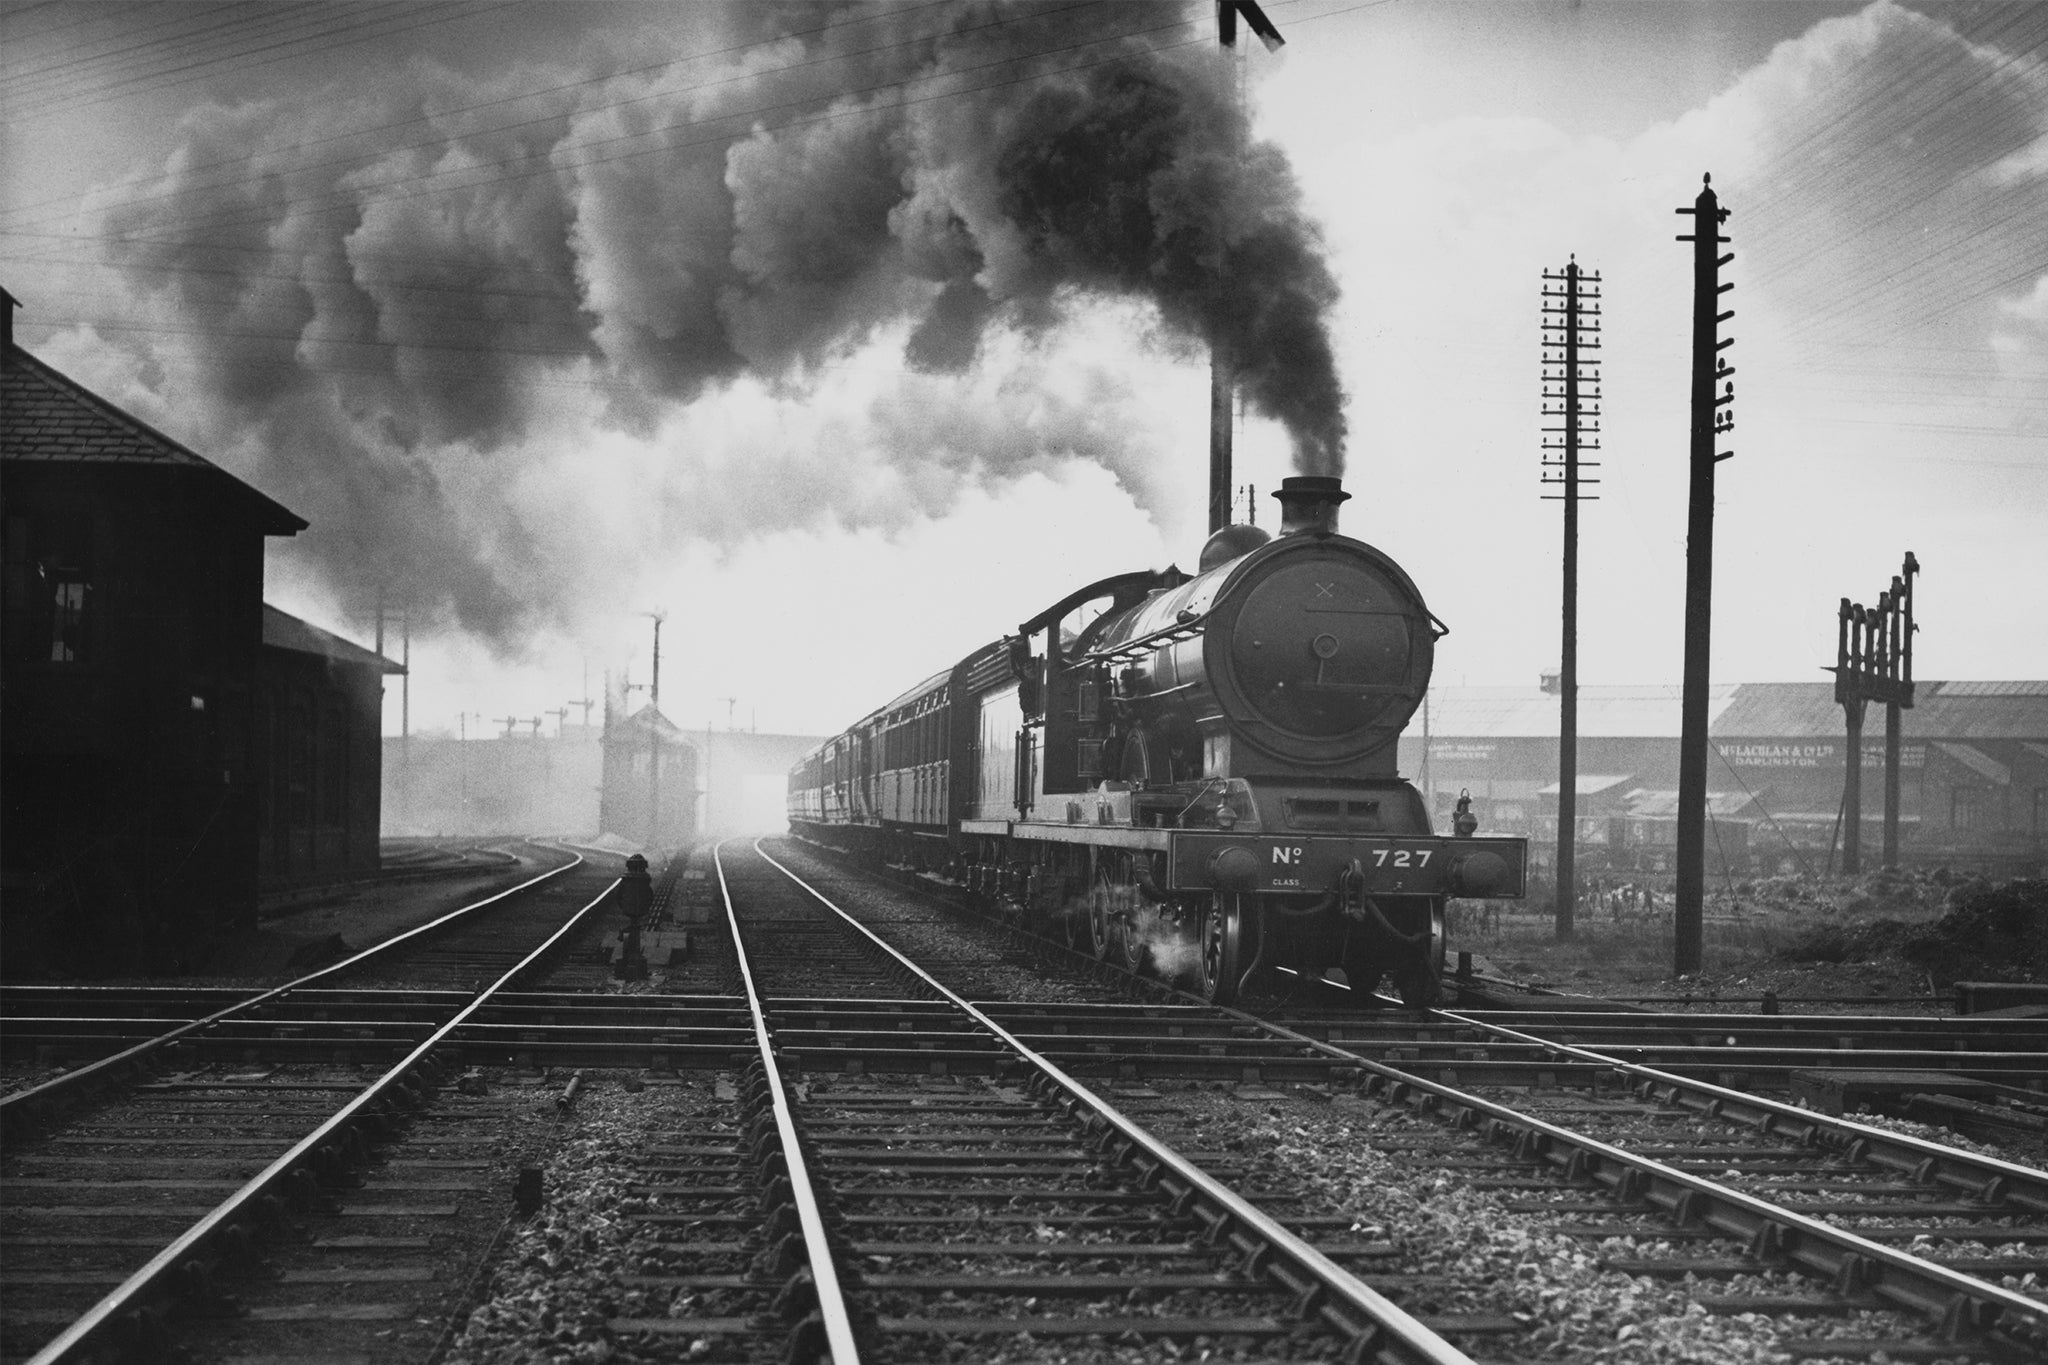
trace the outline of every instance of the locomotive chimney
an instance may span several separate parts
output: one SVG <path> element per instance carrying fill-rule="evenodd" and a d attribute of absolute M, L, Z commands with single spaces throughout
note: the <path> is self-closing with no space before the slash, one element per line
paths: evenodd
<path fill-rule="evenodd" d="M 1326 476 L 1293 476 L 1283 480 L 1280 488 L 1272 495 L 1280 500 L 1282 509 L 1281 537 L 1304 532 L 1326 535 L 1337 533 L 1338 505 L 1351 496 L 1342 490 L 1339 478 Z"/>

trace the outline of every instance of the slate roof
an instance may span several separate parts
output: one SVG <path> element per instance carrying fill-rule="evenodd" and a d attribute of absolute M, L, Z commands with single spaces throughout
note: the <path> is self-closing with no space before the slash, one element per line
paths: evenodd
<path fill-rule="evenodd" d="M 203 457 L 107 401 L 19 347 L 9 345 L 0 366 L 0 460 L 22 463 L 59 463 L 110 467 L 190 469 L 206 477 L 225 480 L 253 504 L 265 534 L 288 535 L 307 528 L 308 522 Z"/>
<path fill-rule="evenodd" d="M 407 671 L 404 666 L 282 611 L 267 603 L 263 603 L 262 642 L 265 646 L 327 658 L 337 663 L 375 668 L 382 674 L 402 674 Z"/>

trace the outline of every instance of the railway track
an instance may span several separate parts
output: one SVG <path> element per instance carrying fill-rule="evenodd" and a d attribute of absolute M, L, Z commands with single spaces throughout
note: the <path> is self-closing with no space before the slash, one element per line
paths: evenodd
<path fill-rule="evenodd" d="M 720 870 L 734 907 L 761 1062 L 746 1083 L 760 1111 L 741 1135 L 754 1183 L 730 1179 L 730 1148 L 716 1135 L 687 1168 L 649 1165 L 644 1218 L 700 1232 L 710 1203 L 757 1200 L 772 1210 L 749 1276 L 693 1263 L 698 1237 L 660 1238 L 647 1256 L 665 1272 L 637 1274 L 632 1283 L 678 1294 L 722 1291 L 721 1312 L 613 1319 L 613 1334 L 708 1341 L 786 1331 L 788 1358 L 931 1360 L 1023 1334 L 1042 1341 L 1110 1339 L 1136 1347 L 1199 1339 L 1284 1340 L 1313 1358 L 1463 1359 L 1443 1337 L 1381 1296 L 1342 1263 L 1380 1250 L 1333 1240 L 1321 1251 L 1140 1126 L 767 859 Z M 834 999 L 886 1007 L 909 996 L 952 1012 L 900 1033 L 886 1072 L 846 1057 L 829 1081 L 784 1075 L 792 1060 L 784 1027 L 815 1037 L 811 1001 L 828 988 Z M 953 1080 L 961 1066 L 987 1074 L 968 1084 Z M 713 1255 L 726 1259 L 747 1247 L 720 1242 Z M 819 1056 L 796 1049 L 810 1077 Z M 778 1347 L 760 1342 L 737 1350 L 750 1356 Z"/>
<path fill-rule="evenodd" d="M 435 1123 L 482 1107 L 475 1086 L 453 1085 L 454 1097 L 431 1104 L 442 1083 L 456 1081 L 450 1042 L 490 1000 L 594 928 L 614 879 L 569 860 L 541 875 L 296 982 L 226 1003 L 134 1043 L 104 1014 L 55 1021 L 72 1047 L 93 1039 L 109 1054 L 0 1100 L 0 1132 L 7 1140 L 0 1180 L 0 1353 L 39 1361 L 161 1354 L 171 1312 L 263 1322 L 262 1312 L 242 1312 L 226 1284 L 246 1279 L 261 1246 L 297 1238 L 312 1218 L 344 1219 L 316 1248 L 384 1258 L 409 1250 L 454 1253 L 478 1245 L 474 1237 L 382 1236 L 392 1220 L 452 1219 L 459 1211 L 444 1199 L 490 1165 L 469 1152 L 420 1156 L 411 1128 L 424 1110 Z M 351 1056 L 288 1068 L 269 1060 L 249 1071 L 198 1054 L 268 1053 L 282 1040 L 303 1040 L 320 1005 L 302 1013 L 297 994 L 321 995 L 314 982 L 395 970 L 439 974 L 454 960 L 445 942 L 470 936 L 468 971 L 504 969 L 476 992 L 431 992 L 399 1002 L 387 991 L 355 991 L 357 1018 L 326 1022 L 333 1051 L 350 1055 L 379 1043 L 398 1060 L 367 1082 Z M 343 1296 L 365 1282 L 432 1282 L 432 1267 L 387 1264 L 305 1268 L 299 1278 Z M 8 992 L 9 1037 L 49 1035 L 50 1016 L 24 1011 L 19 993 Z M 467 1141 L 503 1147 L 501 1116 L 481 1128 L 471 1114 Z M 299 1306 L 278 1321 L 375 1321 L 362 1312 L 319 1315 Z M 444 1161 L 454 1182 L 396 1178 L 396 1169 L 436 1169 Z M 508 963 L 505 945 L 522 940 L 527 952 Z"/>
<path fill-rule="evenodd" d="M 1620 1272 L 1703 1284 L 1697 1302 L 1715 1311 L 1779 1315 L 1793 1322 L 1851 1314 L 1877 1314 L 1868 1337 L 1786 1334 L 1794 1353 L 1860 1356 L 1903 1348 L 1927 1357 L 2031 1359 L 2048 1350 L 2048 1306 L 2039 1287 L 2048 1274 L 2048 1175 L 2030 1166 L 1806 1110 L 1713 1080 L 1783 1080 L 1820 1061 L 1863 1063 L 1876 1072 L 1903 1063 L 2040 1083 L 2044 1059 L 2038 1022 L 1752 1018 L 1644 1021 L 1638 1016 L 1498 1020 L 1446 1010 L 1404 1020 L 1370 1015 L 1291 1030 L 1238 1011 L 1221 1011 L 1251 1031 L 1296 1042 L 1373 1096 L 1447 1126 L 1460 1152 L 1445 1165 L 1444 1138 L 1423 1138 L 1415 1149 L 1433 1164 L 1486 1188 L 1516 1192 L 1511 1209 L 1554 1224 L 1559 1237 L 1617 1247 L 1604 1262 Z M 1537 1035 L 1533 1026 L 1572 1037 L 1591 1032 L 1627 1047 L 1605 1051 Z M 1474 1074 L 1495 1087 L 1482 1094 L 1419 1074 L 1431 1069 L 1450 1081 Z M 1201 1031 L 1195 1010 L 1173 1032 Z M 1802 1031 L 1819 1039 L 1819 1049 L 1793 1046 Z M 1275 1079 L 1275 1071 L 1253 1066 L 1249 1079 Z M 1627 1254 L 1641 1245 L 1681 1254 Z M 1768 1045 L 1742 1034 L 1767 1032 Z"/>
<path fill-rule="evenodd" d="M 167 1286 L 101 1333 L 180 1341 L 207 1359 L 252 1360 L 343 1341 L 350 1359 L 488 1360 L 514 1284 L 548 1307 L 521 1339 L 569 1330 L 635 1357 L 811 1358 L 834 1342 L 833 1281 L 853 1351 L 873 1359 L 1113 1358 L 1174 1350 L 1281 1358 L 1554 1359 L 1558 1265 L 1590 1267 L 1613 1284 L 1660 1287 L 1674 1331 L 1711 1312 L 1800 1356 L 2011 1360 L 2041 1352 L 2047 1176 L 2030 1166 L 1792 1107 L 1781 1090 L 1719 1083 L 1775 1074 L 1755 1053 L 1792 1050 L 1806 1022 L 1693 1016 L 1633 1033 L 1641 1018 L 1339 1010 L 1274 1020 L 1179 1001 L 1092 962 L 806 864 L 805 879 L 951 987 L 926 979 L 883 944 L 775 885 L 763 863 L 726 878 L 744 925 L 736 942 L 708 916 L 718 878 L 676 879 L 670 908 L 691 923 L 692 951 L 631 994 L 590 992 L 587 973 L 476 999 L 459 990 L 300 986 L 266 1028 L 204 1030 L 120 1142 L 9 1144 L 9 1176 L 101 1173 L 105 1224 L 204 1195 L 140 1182 L 226 1180 L 201 1154 L 277 1148 L 285 1133 L 243 1131 L 250 1096 L 285 1110 L 404 1048 L 395 1007 L 443 1020 L 430 1103 L 376 1113 L 377 1164 L 352 1163 L 345 1138 L 203 1255 L 172 1256 Z M 1948 1021 L 1831 1020 L 1824 1053 L 1982 1059 L 2024 1050 L 2012 1030 L 1989 1048 Z M 1506 1272 L 1442 1260 L 1453 1237 L 1508 1227 L 1526 1251 Z M 561 1251 L 615 1242 L 616 1275 Z M 50 1295 L 113 1273 L 71 1258 L 74 1284 L 21 1287 Z M 132 1221 L 131 1263 L 165 1225 Z M 228 1275 L 270 1234 L 261 1275 Z M 1427 1195 L 1375 1207 L 1403 1179 Z M 1484 1208 L 1448 1229 L 1437 1205 Z M 610 1172 L 574 1193 L 582 1169 Z"/>

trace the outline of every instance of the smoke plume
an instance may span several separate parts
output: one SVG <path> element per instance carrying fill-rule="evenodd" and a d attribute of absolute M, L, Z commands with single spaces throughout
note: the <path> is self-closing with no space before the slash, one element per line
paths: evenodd
<path fill-rule="evenodd" d="M 647 442 L 693 433 L 648 493 L 668 500 L 670 530 L 714 540 L 736 537 L 805 518 L 887 522 L 904 500 L 863 500 L 843 450 L 720 452 L 716 430 L 688 416 L 695 400 L 748 386 L 771 398 L 812 392 L 860 348 L 901 337 L 902 361 L 850 435 L 867 472 L 929 513 L 964 485 L 992 483 L 1062 458 L 1104 462 L 1145 506 L 1159 495 L 1159 452 L 1118 425 L 1118 377 L 1097 373 L 1084 393 L 1030 393 L 1028 347 L 1108 301 L 1148 309 L 1170 345 L 1224 349 L 1251 407 L 1285 425 L 1305 472 L 1339 472 L 1346 429 L 1327 322 L 1338 291 L 1283 154 L 1253 140 L 1216 50 L 1208 6 L 1158 2 L 1082 6 L 1039 3 L 845 7 L 744 5 L 692 14 L 698 31 L 647 33 L 481 79 L 421 61 L 346 87 L 196 110 L 157 189 L 105 211 L 122 269 L 180 329 L 204 335 L 182 421 L 238 456 L 238 469 L 315 523 L 302 548 L 363 608 L 365 564 L 421 594 L 415 609 L 506 645 L 578 605 L 548 545 L 573 522 L 518 491 L 579 420 Z M 757 495 L 744 516 L 718 513 L 752 483 Z M 1018 362 L 1005 377 L 986 373 L 998 351 Z"/>

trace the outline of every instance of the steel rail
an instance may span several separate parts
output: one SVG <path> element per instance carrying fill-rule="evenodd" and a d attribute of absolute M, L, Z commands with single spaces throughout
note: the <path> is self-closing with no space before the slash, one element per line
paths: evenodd
<path fill-rule="evenodd" d="M 983 1011 L 941 983 L 762 848 L 758 839 L 753 847 L 761 857 L 986 1030 L 1062 1090 L 1066 1091 L 1187 1187 L 1197 1191 L 1230 1220 L 1263 1241 L 1329 1296 L 1366 1319 L 1366 1324 L 1353 1324 L 1354 1331 L 1379 1337 L 1370 1344 L 1382 1360 L 1447 1365 L 1473 1365 L 1470 1357 L 1239 1195 L 1191 1163 L 1114 1106 L 1018 1038 Z"/>
<path fill-rule="evenodd" d="M 125 1049 L 69 1071 L 39 1085 L 0 1098 L 0 1136 L 47 1103 L 87 1089 L 187 1037 L 213 1027 L 234 1016 L 285 997 L 299 989 L 361 963 L 460 918 L 575 869 L 585 861 L 581 854 L 572 854 L 572 861 L 472 904 L 464 906 L 328 966 L 248 998 Z"/>
<path fill-rule="evenodd" d="M 777 1063 L 764 1000 L 760 994 L 745 950 L 724 867 L 724 841 L 714 846 L 714 867 L 730 922 L 732 944 L 752 1020 L 753 1035 L 772 1098 L 772 1108 L 791 1191 L 807 1253 L 813 1285 L 833 1365 L 858 1365 L 859 1355 L 850 1314 L 824 1227 L 822 1211 L 797 1137 L 792 1108 Z"/>
<path fill-rule="evenodd" d="M 1601 1163 L 1682 1190 L 1670 1200 L 1673 1215 L 1711 1220 L 1710 1205 L 1719 1202 L 1743 1215 L 1723 1231 L 1752 1236 L 1752 1246 L 1835 1278 L 1847 1292 L 1868 1289 L 1963 1330 L 1988 1330 L 2002 1312 L 2016 1316 L 2035 1350 L 2048 1352 L 2048 1305 L 1859 1236 L 1462 1091 L 1374 1061 L 1343 1045 L 1324 1042 L 1233 1007 L 1211 1007 L 1242 1022 L 1367 1071 L 1422 1096 L 1433 1109 L 1445 1101 L 1476 1116 L 1483 1114 L 1510 1127 L 1541 1136 L 1546 1146 L 1559 1144 L 1585 1154 L 1580 1165 L 1566 1168 L 1599 1180 Z M 1863 1154 L 1890 1146 L 1922 1149 L 1919 1161 L 1894 1165 L 1917 1176 L 1928 1161 L 1973 1164 L 1988 1170 L 1978 1192 L 2006 1194 L 2015 1175 L 2022 1180 L 2022 1202 L 2032 1205 L 2031 1189 L 2048 1180 L 2048 1174 L 1689 1079 L 1526 1034 L 1541 1049 L 1577 1055 L 1594 1064 L 1645 1076 L 1677 1090 L 1711 1090 L 1722 1114 L 1737 1103 L 1770 1110 L 1773 1125 L 1784 1118 L 1851 1136 L 1851 1150 Z M 1451 1010 L 1430 1011 L 1472 1028 L 1507 1034 L 1515 1032 Z M 1886 1267 L 1918 1284 L 1888 1284 L 1872 1273 L 1875 1267 Z M 1199 997 L 1169 986 L 1172 995 L 1200 1004 Z M 1753 1235 L 1765 1224 L 1774 1225 L 1771 1235 Z M 1612 1185 L 1622 1189 L 1625 1177 L 1617 1173 Z"/>
<path fill-rule="evenodd" d="M 1972 1170 L 1982 1178 L 1971 1180 L 1951 1177 L 1945 1183 L 1979 1195 L 1996 1180 L 2007 1203 L 2016 1201 L 2032 1211 L 2048 1217 L 2048 1172 L 1904 1134 L 1896 1133 L 1707 1082 L 1690 1079 L 1573 1044 L 1562 1043 L 1445 1009 L 1433 1012 L 1458 1022 L 1560 1055 L 1608 1067 L 1652 1085 L 1678 1091 L 1690 1091 L 1704 1097 L 1703 1112 L 1760 1127 L 1782 1121 L 1803 1124 L 1845 1137 L 1847 1146 L 1860 1143 L 1867 1158 L 1918 1178 L 1928 1163 Z M 1974 1054 L 1959 1052 L 1941 1054 L 1960 1064 Z M 1887 1161 L 1882 1154 L 1888 1149 L 1900 1154 Z"/>
<path fill-rule="evenodd" d="M 1795 1013 L 1646 1011 L 1556 1010 L 1485 1004 L 1437 1007 L 1447 1012 L 1479 1015 L 1504 1021 L 1540 1022 L 1581 1031 L 1612 1031 L 1655 1030 L 1661 1032 L 1713 1034 L 1722 1033 L 1781 1034 L 1789 1038 L 1887 1027 L 1904 1038 L 1931 1033 L 1971 1034 L 1995 1038 L 2008 1034 L 2048 1037 L 2048 1019 L 1974 1015 L 1890 1015 L 1878 1013 Z"/>
<path fill-rule="evenodd" d="M 214 1241 L 231 1237 L 244 1220 L 253 1219 L 261 1202 L 312 1171 L 312 1164 L 330 1144 L 345 1145 L 359 1121 L 373 1117 L 369 1110 L 400 1089 L 411 1073 L 494 995 L 531 969 L 609 898 L 620 882 L 616 880 L 538 946 L 421 1043 L 412 1052 L 172 1242 L 32 1357 L 28 1365 L 52 1365 L 86 1359 L 128 1314 L 148 1312 L 146 1305 L 191 1263 L 203 1265 Z"/>
<path fill-rule="evenodd" d="M 1345 1060 L 1425 1098 L 1426 1107 L 1451 1106 L 1540 1137 L 1534 1154 L 1553 1162 L 1552 1147 L 1567 1147 L 1580 1156 L 1562 1161 L 1568 1172 L 1626 1190 L 1632 1172 L 1652 1186 L 1639 1192 L 1645 1199 L 1664 1186 L 1673 1216 L 1704 1221 L 1732 1235 L 1746 1236 L 1759 1253 L 1777 1255 L 1835 1280 L 1846 1294 L 1865 1289 L 1962 1330 L 1986 1331 L 2003 1315 L 2010 1315 L 2037 1351 L 2048 1347 L 2048 1304 L 1862 1237 L 1851 1232 L 1471 1094 L 1423 1078 L 1234 1009 L 1226 1012 L 1320 1053 Z M 1804 1123 L 1853 1129 L 1860 1137 L 1898 1139 L 1896 1135 L 1786 1106 L 1776 1106 Z M 2039 1172 L 1927 1144 L 1929 1154 L 1964 1156 L 2038 1178 Z M 1624 1070 L 1652 1071 L 1585 1052 L 1586 1059 Z M 1749 1103 L 1776 1104 L 1724 1089 L 1720 1094 Z M 1687 1088 L 1705 1084 L 1658 1073 L 1666 1082 Z M 1581 1052 L 1561 1043 L 1550 1048 Z"/>

